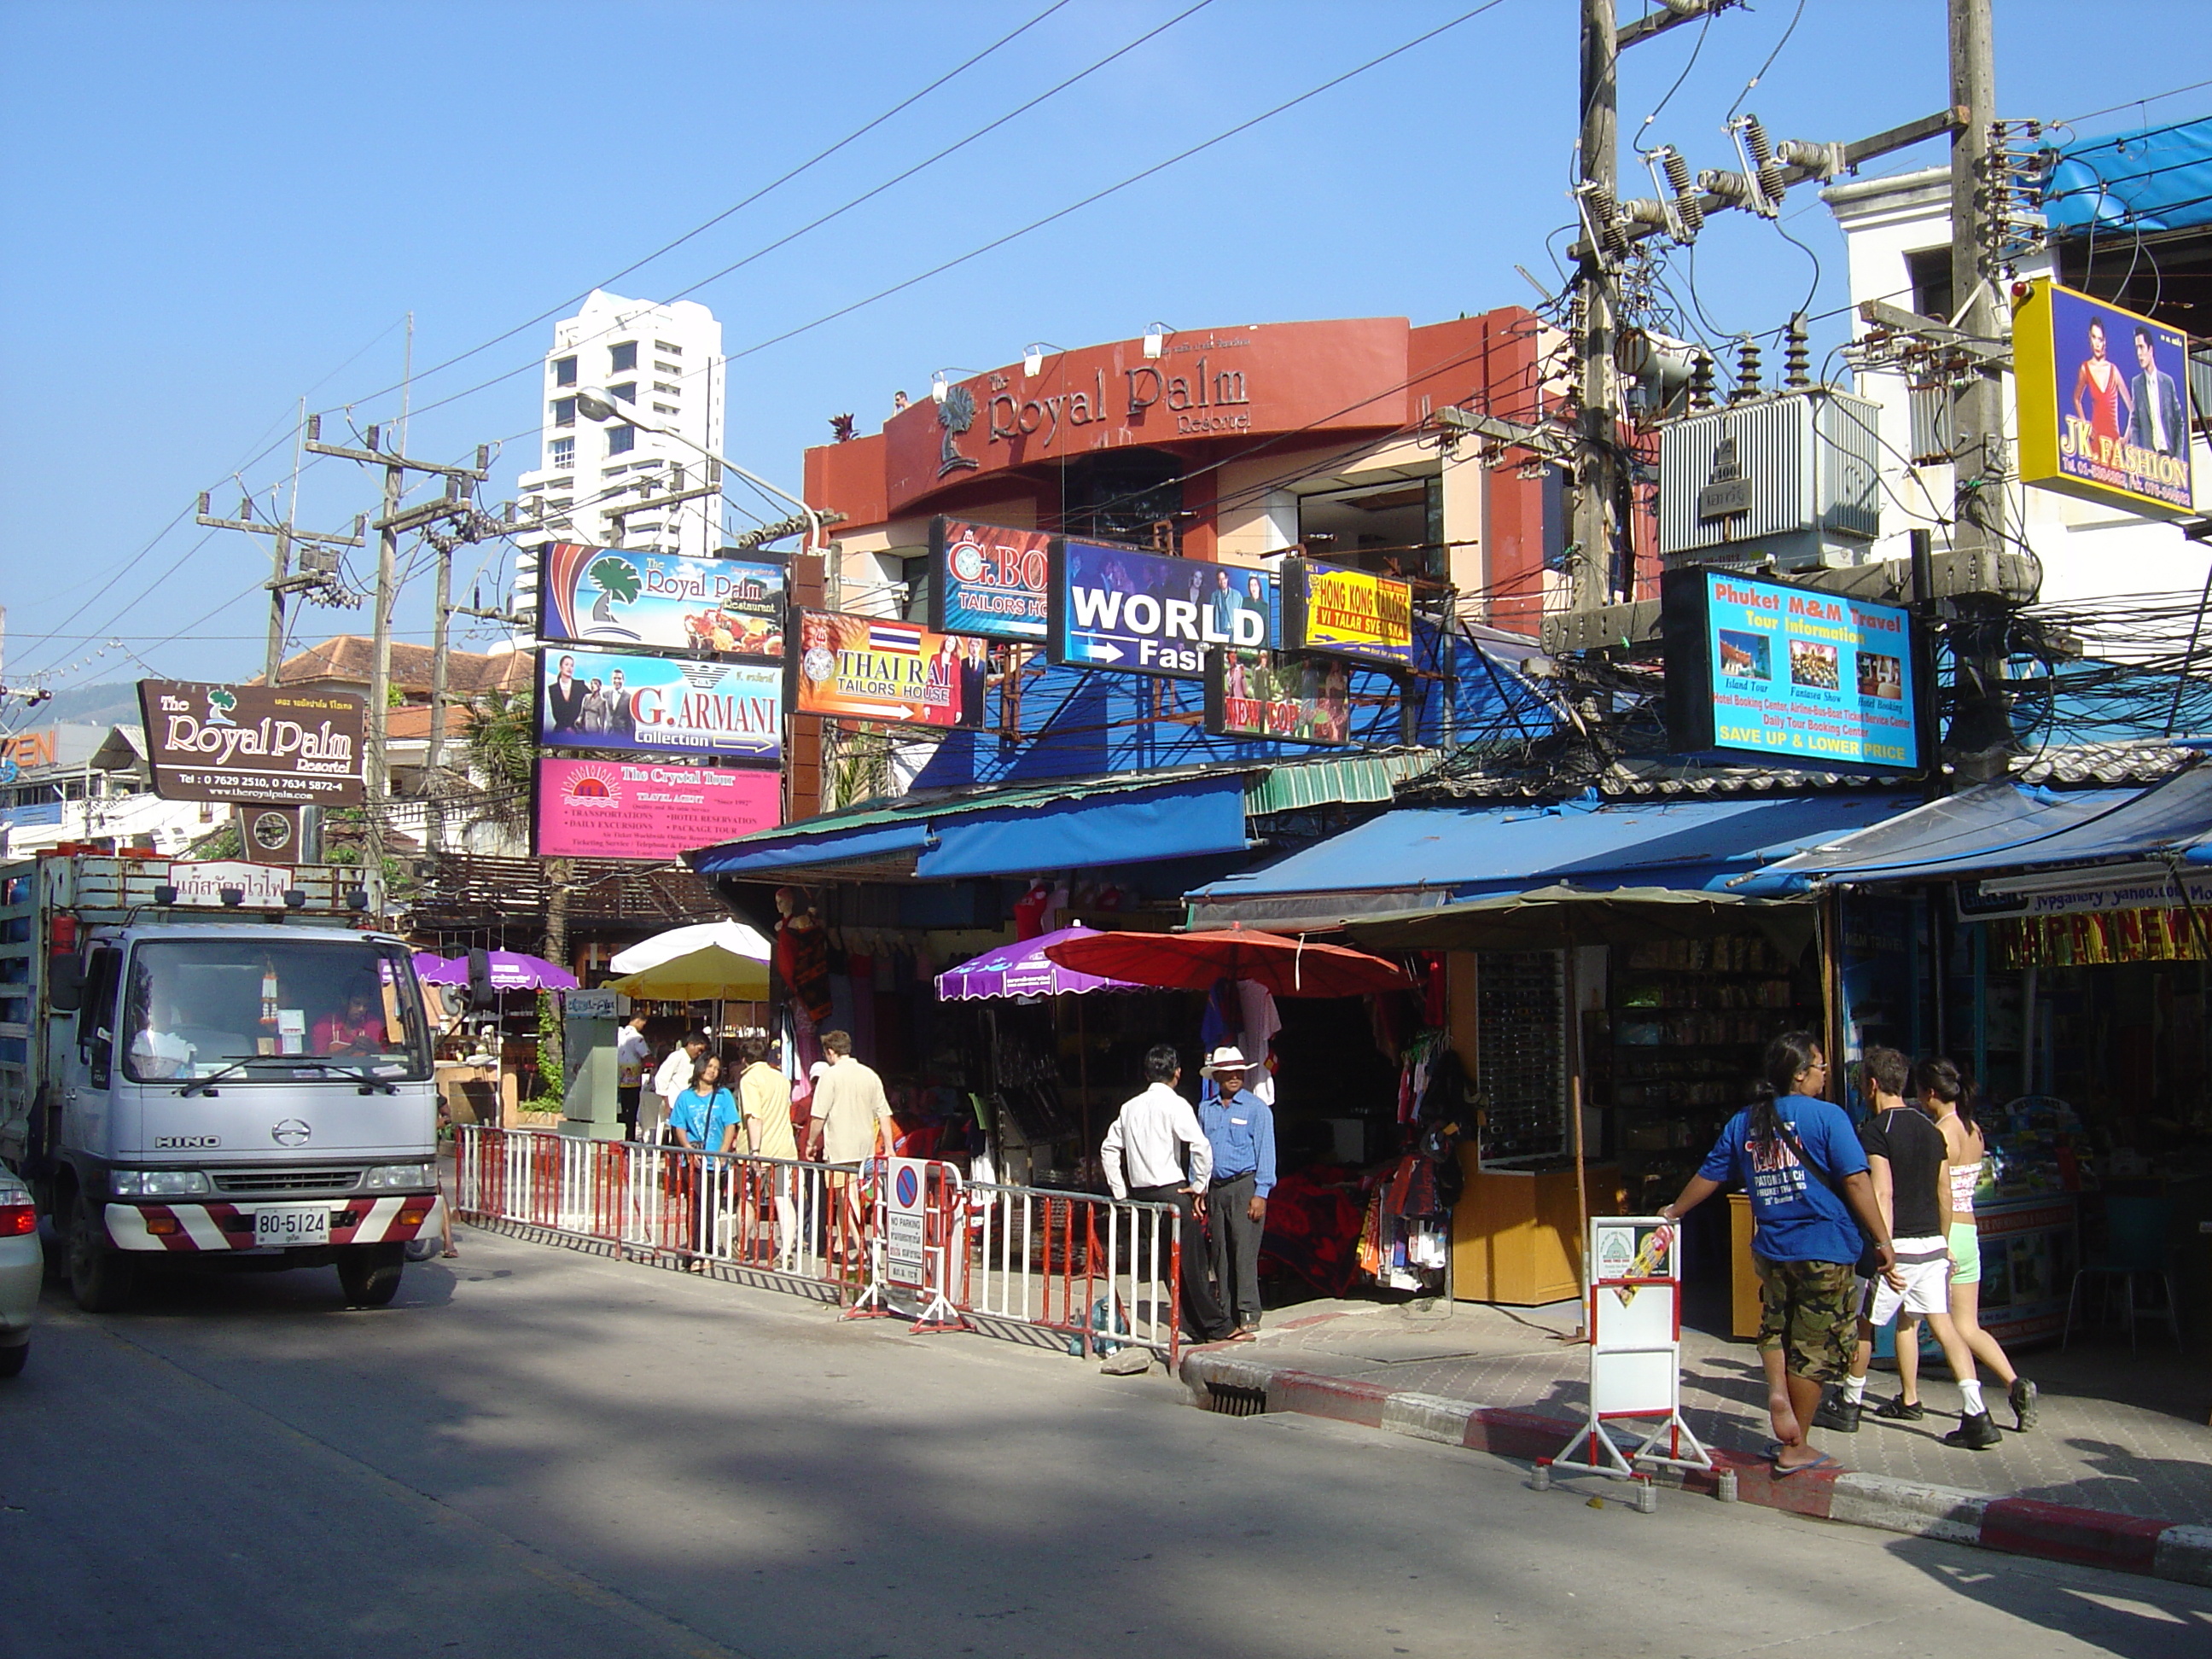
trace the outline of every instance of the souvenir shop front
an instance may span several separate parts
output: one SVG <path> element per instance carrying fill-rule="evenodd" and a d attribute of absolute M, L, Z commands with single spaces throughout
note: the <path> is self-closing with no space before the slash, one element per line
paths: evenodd
<path fill-rule="evenodd" d="M 1982 1322 L 2008 1345 L 2059 1334 L 2077 1267 L 2124 1258 L 2172 1278 L 2185 1322 L 2197 1290 L 2212 1285 L 2212 1245 L 2198 1227 L 2212 1218 L 2212 1042 L 2205 1018 L 2212 983 L 2212 870 L 2202 839 L 2212 836 L 2212 779 L 2192 769 L 2147 788 L 2051 793 L 2000 783 L 1966 792 L 1765 872 L 1752 884 L 1768 890 L 1830 883 L 1841 921 L 1840 1006 L 1851 1052 L 1870 1042 L 1951 1056 L 1972 1079 L 1990 1152 L 1976 1203 L 1984 1261 Z M 2146 1280 L 2136 1291 L 2146 1304 L 2161 1308 L 2166 1290 Z"/>
<path fill-rule="evenodd" d="M 1582 1216 L 1655 1209 L 1673 1198 L 1744 1095 L 1767 1041 L 1791 1028 L 1826 1031 L 1832 1000 L 1820 906 L 1805 899 L 1750 899 L 1725 890 L 1727 879 L 1887 818 L 1909 803 L 1872 790 L 1737 800 L 1620 800 L 1401 808 L 1266 869 L 1226 878 L 1189 896 L 1191 926 L 1330 931 L 1373 951 L 1415 954 L 1435 965 L 1425 1028 L 1416 1033 L 1425 1122 L 1461 1121 L 1449 1222 L 1450 1291 L 1457 1298 L 1533 1306 L 1576 1295 Z M 1691 1217 L 1686 1267 L 1709 1308 L 1728 1296 L 1736 1249 L 1724 1206 Z"/>

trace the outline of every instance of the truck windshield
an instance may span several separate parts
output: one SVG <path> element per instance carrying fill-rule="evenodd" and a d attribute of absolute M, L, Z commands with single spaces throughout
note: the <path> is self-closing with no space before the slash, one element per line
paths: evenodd
<path fill-rule="evenodd" d="M 234 1066 L 236 1081 L 290 1080 L 294 1070 L 284 1060 L 325 1060 L 334 1066 L 387 1079 L 418 1079 L 430 1075 L 430 1056 L 424 1018 L 410 960 L 400 947 L 342 935 L 326 939 L 295 935 L 261 939 L 148 939 L 137 944 L 131 955 L 120 1048 L 126 1076 L 139 1082 L 206 1077 Z"/>

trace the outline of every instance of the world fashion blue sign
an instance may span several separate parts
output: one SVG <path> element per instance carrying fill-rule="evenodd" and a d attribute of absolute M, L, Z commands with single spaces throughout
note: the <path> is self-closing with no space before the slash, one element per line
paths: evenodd
<path fill-rule="evenodd" d="M 1054 664 L 1194 679 L 1204 678 L 1206 653 L 1213 648 L 1273 649 L 1280 640 L 1280 592 L 1276 578 L 1265 571 L 1060 538 L 1053 545 L 1049 569 L 1048 655 Z"/>

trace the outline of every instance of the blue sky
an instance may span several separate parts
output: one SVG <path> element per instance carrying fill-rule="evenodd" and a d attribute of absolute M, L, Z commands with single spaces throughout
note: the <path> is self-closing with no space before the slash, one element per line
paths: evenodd
<path fill-rule="evenodd" d="M 303 395 L 333 433 L 397 417 L 409 311 L 422 372 L 568 301 L 874 118 L 1044 9 L 1049 0 L 393 3 L 13 3 L 0 6 L 0 209 L 9 227 L 0 431 L 0 603 L 8 606 L 7 679 L 70 685 L 159 673 L 212 679 L 258 672 L 266 542 L 191 526 L 192 498 L 290 487 L 292 415 Z M 992 368 L 1038 339 L 1070 346 L 1173 327 L 1371 314 L 1436 319 L 1536 297 L 1516 264 L 1555 282 L 1546 237 L 1565 222 L 1574 125 L 1575 0 L 1502 0 L 1494 9 L 1276 118 L 953 271 L 740 360 L 729 382 L 729 453 L 787 488 L 840 410 L 873 429 L 898 386 L 919 395 L 937 368 Z M 733 355 L 1069 204 L 1460 15 L 1476 0 L 1213 0 L 1145 45 L 916 178 L 695 294 L 720 317 Z M 1720 123 L 1802 9 L 1794 33 L 1744 103 L 1778 137 L 1849 139 L 1929 112 L 1945 100 L 1941 0 L 1765 0 L 1719 18 L 1656 124 L 1643 121 L 1687 65 L 1702 26 L 1682 28 L 1624 60 L 1622 135 L 1676 143 L 1696 167 L 1733 166 Z M 633 297 L 672 296 L 1188 10 L 1194 0 L 1071 0 L 996 53 L 825 161 L 614 286 Z M 2006 115 L 2070 118 L 2202 77 L 2198 0 L 2115 0 L 2100 8 L 1996 0 L 2000 100 Z M 1696 294 L 1717 330 L 1771 330 L 1811 294 L 1816 313 L 1843 303 L 1842 246 L 1824 207 L 1801 188 L 1782 222 L 1811 256 L 1745 215 L 1716 220 L 1698 244 Z M 439 459 L 503 442 L 492 500 L 534 459 L 535 380 L 544 325 L 414 383 L 410 451 Z M 318 462 L 300 480 L 301 522 L 336 527 L 374 504 L 374 482 L 349 463 Z M 367 610 L 307 611 L 296 639 L 367 626 Z M 428 577 L 402 596 L 400 637 L 428 638 Z M 2212 108 L 2211 88 L 2149 106 L 2162 119 Z M 2132 107 L 2082 122 L 2083 134 L 2140 124 Z M 1889 171 L 1942 160 L 1939 143 L 1869 167 Z"/>

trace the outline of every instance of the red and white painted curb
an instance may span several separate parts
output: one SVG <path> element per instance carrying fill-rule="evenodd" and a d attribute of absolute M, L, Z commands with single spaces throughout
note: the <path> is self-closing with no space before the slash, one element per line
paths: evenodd
<path fill-rule="evenodd" d="M 1719 1470 L 1735 1471 L 1739 1500 L 1829 1520 L 2212 1587 L 2212 1526 L 2177 1523 L 2026 1498 L 1989 1494 L 1848 1471 L 1808 1471 L 1777 1483 L 1767 1460 L 1716 1449 L 1714 1472 L 1684 1471 L 1683 1490 L 1711 1493 Z M 1267 1413 L 1297 1413 L 1517 1459 L 1547 1458 L 1559 1450 L 1577 1424 L 1575 1419 L 1388 1389 L 1360 1379 L 1307 1372 L 1253 1360 L 1249 1352 L 1206 1347 L 1185 1353 L 1181 1377 L 1201 1407 L 1212 1399 L 1208 1384 L 1264 1395 Z"/>

